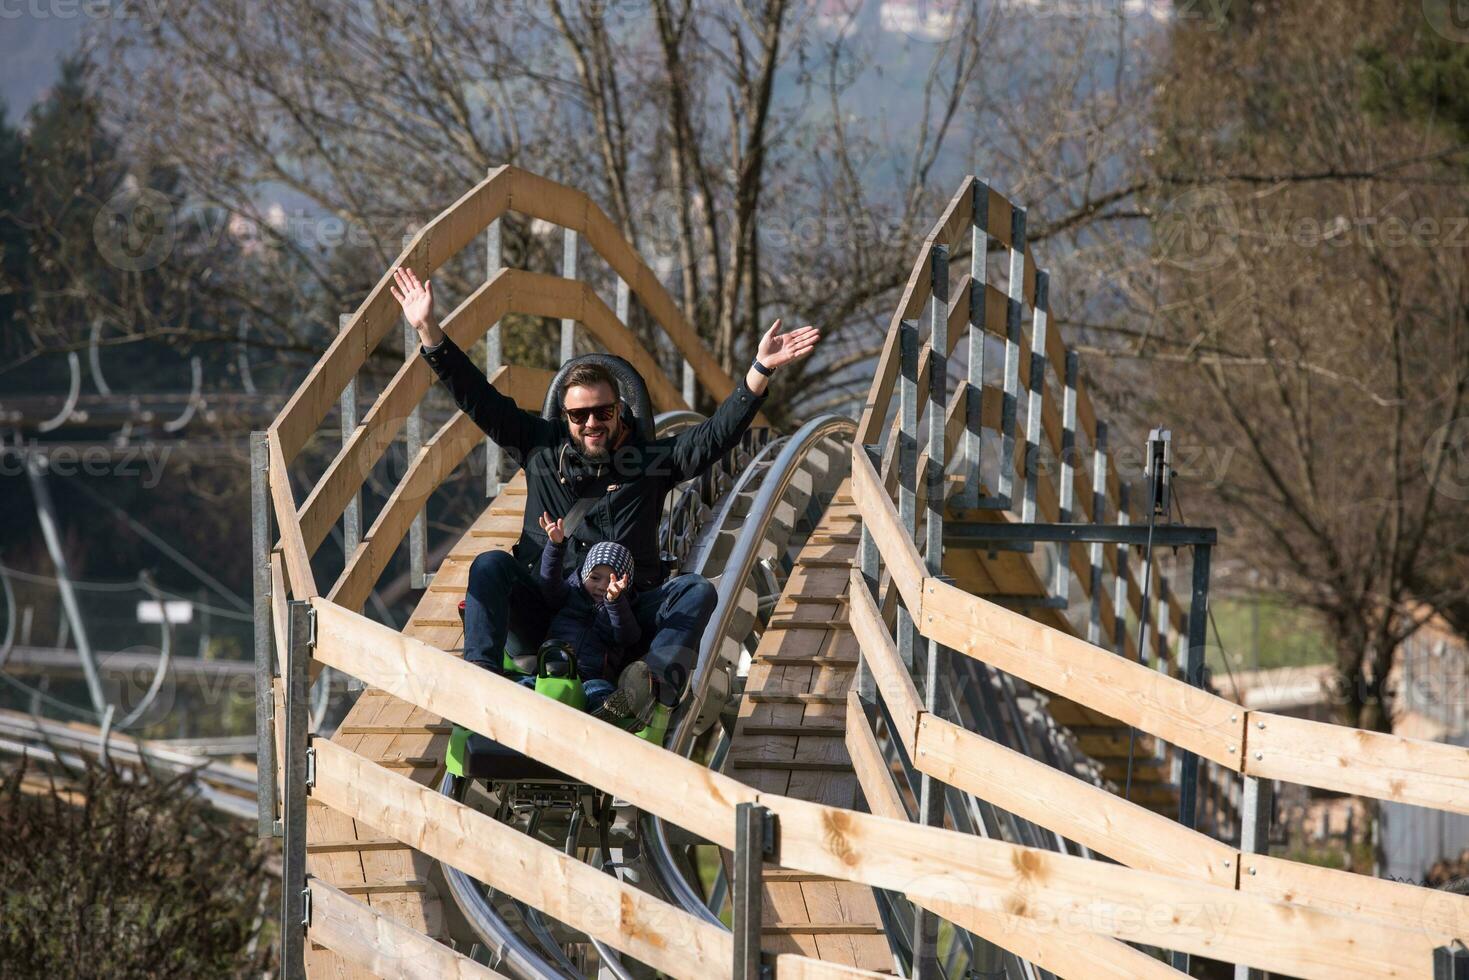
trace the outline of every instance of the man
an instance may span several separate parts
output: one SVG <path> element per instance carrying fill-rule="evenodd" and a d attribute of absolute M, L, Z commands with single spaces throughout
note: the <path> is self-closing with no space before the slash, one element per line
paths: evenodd
<path fill-rule="evenodd" d="M 777 319 L 759 342 L 755 359 L 742 380 L 708 420 L 674 436 L 647 442 L 621 415 L 618 385 L 610 372 L 595 364 L 578 365 L 563 381 L 563 418 L 551 421 L 524 410 L 498 391 L 441 329 L 434 314 L 431 282 L 420 282 L 412 269 L 398 268 L 391 291 L 421 339 L 423 356 L 451 393 L 458 406 L 526 471 L 527 493 L 522 534 L 511 551 L 481 553 L 472 564 L 465 602 L 465 659 L 498 673 L 509 630 L 534 646 L 545 633 L 550 618 L 532 575 L 547 541 L 541 518 L 567 519 L 568 550 L 575 564 L 596 541 L 616 541 L 633 553 L 633 606 L 643 637 L 651 637 L 645 659 L 657 702 L 666 709 L 678 703 L 716 600 L 715 588 L 698 574 L 667 578 L 659 553 L 658 532 L 667 490 L 701 473 L 736 446 L 758 412 L 774 370 L 812 353 L 820 333 L 810 326 L 782 334 Z"/>

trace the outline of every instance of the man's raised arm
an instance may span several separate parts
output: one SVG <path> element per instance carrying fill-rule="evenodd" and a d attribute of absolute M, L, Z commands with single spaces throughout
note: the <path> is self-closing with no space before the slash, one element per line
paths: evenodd
<path fill-rule="evenodd" d="M 420 283 L 413 270 L 401 267 L 393 270 L 395 285 L 389 288 L 402 308 L 405 317 L 418 333 L 424 358 L 450 392 L 456 404 L 496 443 L 519 454 L 518 463 L 523 463 L 527 453 L 538 445 L 549 444 L 555 436 L 553 423 L 521 408 L 512 399 L 496 390 L 468 357 L 441 328 L 434 313 L 431 280 Z"/>
<path fill-rule="evenodd" d="M 777 319 L 761 339 L 756 355 L 743 380 L 706 421 L 680 434 L 674 443 L 675 483 L 697 475 L 736 445 L 739 438 L 752 422 L 768 389 L 768 380 L 775 370 L 811 354 L 820 338 L 819 330 L 810 325 L 784 334 L 780 332 L 781 320 Z"/>

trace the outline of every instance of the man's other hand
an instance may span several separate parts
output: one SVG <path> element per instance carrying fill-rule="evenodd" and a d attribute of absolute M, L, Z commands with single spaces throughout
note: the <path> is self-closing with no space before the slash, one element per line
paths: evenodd
<path fill-rule="evenodd" d="M 796 361 L 810 354 L 820 340 L 820 331 L 815 327 L 810 325 L 785 333 L 780 332 L 782 320 L 777 318 L 762 338 L 758 347 L 756 357 L 765 367 L 774 369 Z"/>
<path fill-rule="evenodd" d="M 398 267 L 393 270 L 394 284 L 389 288 L 394 298 L 399 302 L 405 317 L 418 333 L 423 345 L 431 348 L 442 342 L 444 337 L 433 311 L 433 298 L 431 280 L 426 280 L 421 283 L 412 269 L 405 267 Z"/>

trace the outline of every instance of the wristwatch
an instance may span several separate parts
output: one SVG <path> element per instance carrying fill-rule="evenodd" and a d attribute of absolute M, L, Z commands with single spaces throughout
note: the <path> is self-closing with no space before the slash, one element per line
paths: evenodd
<path fill-rule="evenodd" d="M 774 369 L 764 366 L 757 357 L 752 360 L 751 367 L 760 374 L 766 377 L 770 377 L 774 374 Z"/>

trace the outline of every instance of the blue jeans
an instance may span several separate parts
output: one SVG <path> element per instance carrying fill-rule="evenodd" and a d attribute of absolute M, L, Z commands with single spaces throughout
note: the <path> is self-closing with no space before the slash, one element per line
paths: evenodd
<path fill-rule="evenodd" d="M 465 659 L 495 673 L 502 673 L 502 651 L 509 649 L 512 655 L 535 652 L 546 633 L 553 611 L 545 602 L 529 569 L 504 550 L 481 553 L 471 565 L 465 602 Z M 639 643 L 625 652 L 623 665 L 644 658 L 657 684 L 659 701 L 668 706 L 676 705 L 690 676 L 704 632 L 718 597 L 714 586 L 701 576 L 689 574 L 671 578 L 655 588 L 635 592 L 631 602 L 643 636 Z"/>
<path fill-rule="evenodd" d="M 616 685 L 608 681 L 600 679 L 583 680 L 583 690 L 586 697 L 586 712 L 591 713 L 596 711 L 616 689 Z M 519 682 L 523 686 L 534 689 L 536 678 L 530 674 L 521 678 Z"/>

